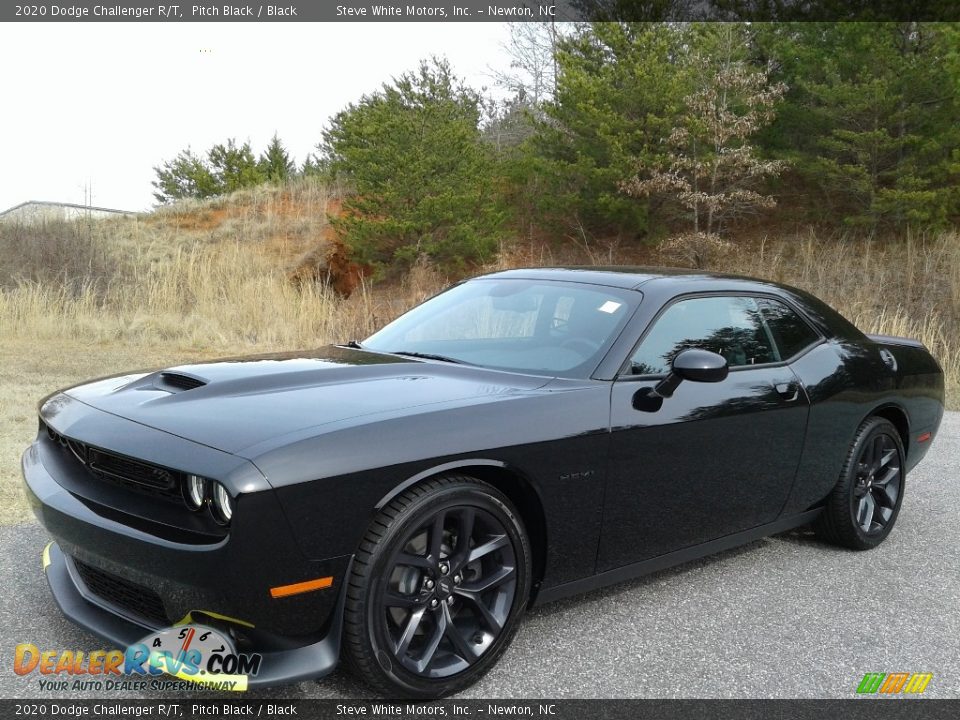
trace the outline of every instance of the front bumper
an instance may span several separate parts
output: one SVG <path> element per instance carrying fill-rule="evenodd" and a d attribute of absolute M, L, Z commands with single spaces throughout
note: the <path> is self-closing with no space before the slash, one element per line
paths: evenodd
<path fill-rule="evenodd" d="M 120 614 L 116 610 L 99 601 L 79 579 L 72 559 L 66 556 L 55 542 L 44 553 L 44 570 L 55 601 L 65 616 L 72 622 L 121 649 L 138 642 L 157 628 Z M 259 672 L 248 679 L 248 689 L 253 689 L 323 677 L 333 671 L 338 663 L 339 653 L 342 603 L 338 603 L 334 621 L 326 637 L 315 643 L 284 650 L 264 651 L 253 649 L 263 655 Z"/>
<path fill-rule="evenodd" d="M 91 501 L 64 486 L 77 487 L 77 478 L 65 476 L 71 471 L 58 460 L 57 451 L 40 437 L 22 456 L 22 469 L 26 494 L 36 515 L 56 541 L 49 549 L 46 575 L 56 601 L 70 621 L 123 648 L 160 628 L 193 621 L 231 632 L 239 651 L 263 654 L 260 674 L 248 681 L 251 688 L 321 677 L 335 669 L 339 653 L 343 581 L 349 568 L 350 556 L 315 561 L 306 559 L 295 540 L 272 489 L 240 496 L 233 526 L 225 538 L 206 544 L 177 542 L 124 523 L 124 514 Z M 96 593 L 84 579 L 83 569 L 115 580 L 122 589 L 139 588 L 154 601 L 151 612 L 141 612 L 136 602 L 115 602 L 98 588 Z M 332 588 L 281 598 L 272 598 L 268 588 L 325 576 L 333 576 Z"/>

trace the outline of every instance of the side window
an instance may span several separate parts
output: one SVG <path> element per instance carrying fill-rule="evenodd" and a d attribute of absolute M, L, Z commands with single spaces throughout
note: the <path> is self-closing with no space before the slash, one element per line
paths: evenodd
<path fill-rule="evenodd" d="M 636 374 L 666 374 L 674 357 L 684 349 L 699 348 L 718 353 L 725 357 L 731 367 L 768 363 L 778 360 L 769 334 L 762 320 L 757 302 L 751 297 L 716 296 L 695 298 L 679 301 L 670 306 L 657 320 L 636 351 L 631 360 L 631 373 Z"/>
<path fill-rule="evenodd" d="M 818 334 L 794 311 L 783 303 L 767 298 L 763 298 L 758 301 L 761 312 L 782 358 L 788 359 L 820 339 Z"/>

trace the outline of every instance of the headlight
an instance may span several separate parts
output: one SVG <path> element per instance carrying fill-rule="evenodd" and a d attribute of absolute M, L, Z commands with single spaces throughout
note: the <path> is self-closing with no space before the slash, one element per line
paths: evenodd
<path fill-rule="evenodd" d="M 202 506 L 206 497 L 206 479 L 196 475 L 187 475 L 187 480 L 184 495 L 185 500 L 189 508 L 193 510 L 199 510 Z"/>
<path fill-rule="evenodd" d="M 213 483 L 213 500 L 212 507 L 215 517 L 220 521 L 225 524 L 230 522 L 232 515 L 232 501 L 226 489 L 220 483 Z"/>

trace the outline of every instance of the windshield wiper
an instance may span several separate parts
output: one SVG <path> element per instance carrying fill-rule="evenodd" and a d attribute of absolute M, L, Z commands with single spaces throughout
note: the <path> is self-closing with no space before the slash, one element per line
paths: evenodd
<path fill-rule="evenodd" d="M 363 347 L 358 341 L 354 340 L 350 340 L 342 345 L 345 347 L 356 349 L 363 349 Z"/>
<path fill-rule="evenodd" d="M 437 360 L 457 364 L 469 364 L 461 360 L 437 354 L 425 353 L 410 351 L 390 351 L 390 354 L 397 355 L 407 356 L 416 358 Z"/>

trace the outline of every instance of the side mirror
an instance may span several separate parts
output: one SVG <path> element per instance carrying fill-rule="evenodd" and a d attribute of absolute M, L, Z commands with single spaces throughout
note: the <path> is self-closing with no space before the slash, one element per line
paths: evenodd
<path fill-rule="evenodd" d="M 717 353 L 700 349 L 688 349 L 679 353 L 674 359 L 671 366 L 671 374 L 677 375 L 682 380 L 711 383 L 720 382 L 727 378 L 729 370 L 728 362 L 724 357 Z"/>
<path fill-rule="evenodd" d="M 677 354 L 671 364 L 671 372 L 653 388 L 646 388 L 638 392 L 634 397 L 633 404 L 636 409 L 649 412 L 654 412 L 660 409 L 663 399 L 671 397 L 676 389 L 683 380 L 714 383 L 725 380 L 729 372 L 729 365 L 724 357 L 716 353 L 691 347 Z"/>

